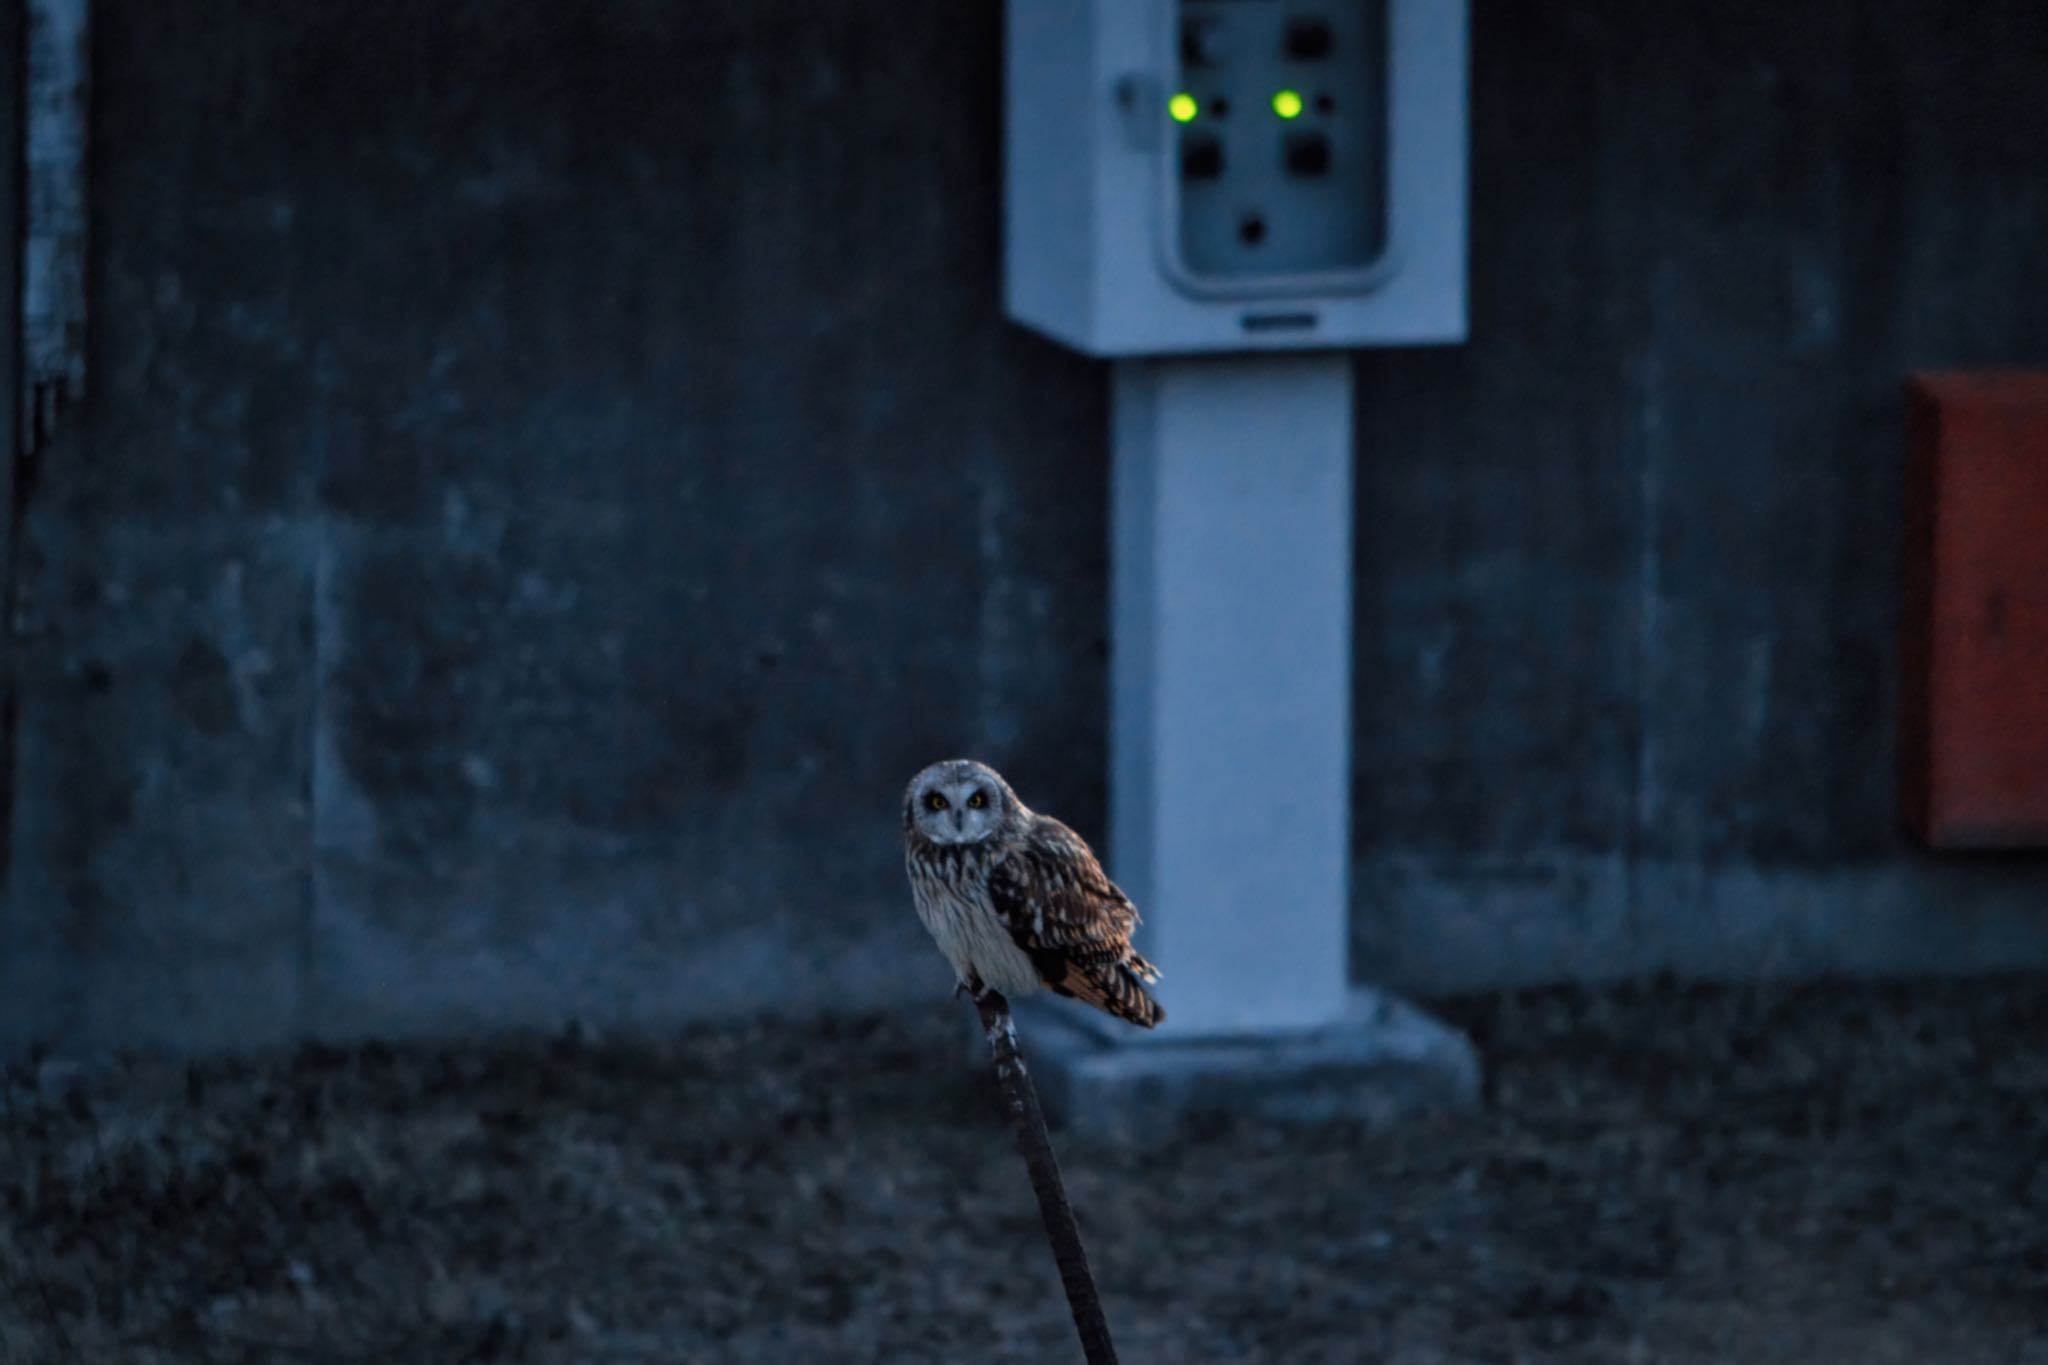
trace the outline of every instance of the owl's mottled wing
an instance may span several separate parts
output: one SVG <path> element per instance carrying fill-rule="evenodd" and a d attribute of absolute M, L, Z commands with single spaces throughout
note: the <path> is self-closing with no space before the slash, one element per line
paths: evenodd
<path fill-rule="evenodd" d="M 1019 841 L 990 872 L 990 900 L 1016 943 L 1031 957 L 1047 987 L 1149 1028 L 1164 1015 L 1140 982 L 1155 979 L 1158 973 L 1131 948 L 1130 936 L 1140 916 L 1131 901 L 1108 877 L 1085 841 L 1058 820 L 1038 815 Z"/>
<path fill-rule="evenodd" d="M 1010 849 L 991 874 L 991 891 L 995 906 L 1019 945 L 1030 951 L 1053 949 L 1080 960 L 1113 960 L 1125 951 L 1138 914 L 1127 896 L 1110 881 L 1084 840 L 1059 821 L 1042 816 L 1035 818 L 1021 841 Z"/>

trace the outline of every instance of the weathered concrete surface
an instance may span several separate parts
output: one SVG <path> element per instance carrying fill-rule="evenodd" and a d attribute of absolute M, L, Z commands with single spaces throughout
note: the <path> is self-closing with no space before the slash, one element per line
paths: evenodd
<path fill-rule="evenodd" d="M 975 751 L 1100 842 L 1105 764 L 1107 374 L 1000 322 L 996 9 L 931 0 L 542 3 L 107 0 L 96 8 L 91 397 L 28 489 L 21 524 L 14 850 L 0 922 L 0 1045 L 213 1044 L 331 1032 L 942 999 L 949 984 L 904 903 L 893 803 L 906 774 L 939 753 Z M 1360 362 L 1357 974 L 1405 987 L 1642 970 L 1960 967 L 2048 961 L 2048 864 L 1918 858 L 1892 832 L 1888 782 L 1901 373 L 1908 367 L 2048 358 L 2048 11 L 2028 0 L 1789 7 L 1751 0 L 1701 9 L 1507 5 L 1476 14 L 1472 345 Z"/>
<path fill-rule="evenodd" d="M 1963 10 L 1919 0 L 1863 5 L 1505 6 L 1475 16 L 1474 340 L 1461 350 L 1368 356 L 1360 362 L 1357 972 L 1414 987 L 1454 987 L 1671 968 L 1707 973 L 1978 968 L 2048 961 L 2048 860 L 1941 861 L 1911 852 L 1893 826 L 1891 748 L 1904 373 L 1913 368 L 2048 360 L 2048 9 L 2005 1 Z"/>
<path fill-rule="evenodd" d="M 10 1041 L 224 1043 L 308 1028 L 347 1031 L 867 1002 L 948 984 L 905 907 L 896 822 L 901 780 L 937 753 L 975 751 L 1098 831 L 1103 795 L 1106 378 L 1001 322 L 997 302 L 996 13 L 957 5 L 376 3 L 346 7 L 209 0 L 185 7 L 108 3 L 99 18 L 93 404 L 82 444 L 52 465 L 29 511 L 18 858 L 0 930 L 0 1034 Z"/>

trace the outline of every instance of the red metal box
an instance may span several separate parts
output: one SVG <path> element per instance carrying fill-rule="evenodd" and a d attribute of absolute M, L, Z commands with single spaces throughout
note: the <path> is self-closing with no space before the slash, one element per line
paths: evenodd
<path fill-rule="evenodd" d="M 1927 843 L 1938 848 L 2048 848 L 2048 371 L 1915 374 L 1908 382 L 1909 438 L 1901 652 L 1900 797 L 1905 822 Z"/>

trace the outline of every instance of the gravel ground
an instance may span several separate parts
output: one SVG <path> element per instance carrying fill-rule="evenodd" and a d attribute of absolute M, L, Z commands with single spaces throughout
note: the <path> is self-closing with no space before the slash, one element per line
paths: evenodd
<path fill-rule="evenodd" d="M 1026 1182 L 983 1076 L 964 1065 L 965 1005 L 937 1002 L 913 1016 L 698 1029 L 662 1039 L 511 1038 L 468 1046 L 327 1048 L 195 1065 L 130 1062 L 66 1096 L 12 1097 L 0 1133 L 0 1355 L 5 1361 L 1064 1361 L 1078 1356 Z M 1061 1138 L 1061 1156 L 1126 1362 L 1470 1362 L 2014 1365 L 2048 1361 L 2048 996 L 2038 981 L 1724 991 L 1669 985 L 1438 1002 L 1483 1047 L 1491 1092 L 1484 1112 L 1385 1132 L 1218 1125 L 1137 1153 Z"/>

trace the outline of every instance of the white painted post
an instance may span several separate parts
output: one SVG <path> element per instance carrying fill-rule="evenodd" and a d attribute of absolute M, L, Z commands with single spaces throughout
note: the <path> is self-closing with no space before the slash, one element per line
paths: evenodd
<path fill-rule="evenodd" d="M 1168 1016 L 1159 1039 L 1269 1034 L 1337 1023 L 1348 999 L 1353 478 L 1352 371 L 1347 353 L 1118 361 L 1114 381 L 1111 873 L 1142 908 L 1140 944 L 1161 969 Z"/>

